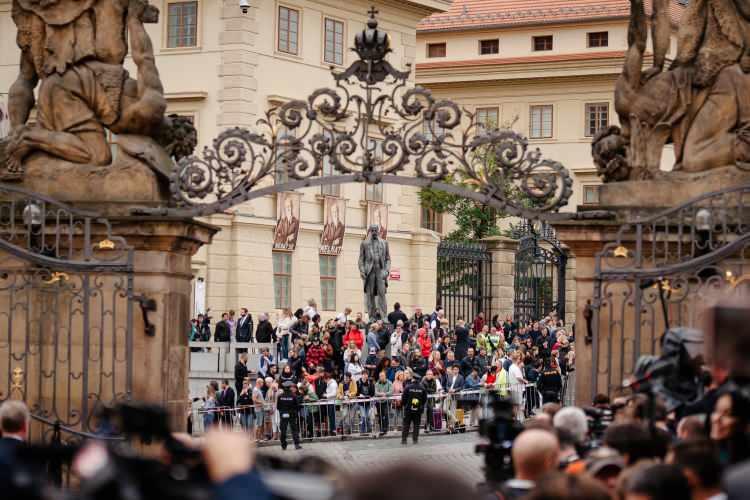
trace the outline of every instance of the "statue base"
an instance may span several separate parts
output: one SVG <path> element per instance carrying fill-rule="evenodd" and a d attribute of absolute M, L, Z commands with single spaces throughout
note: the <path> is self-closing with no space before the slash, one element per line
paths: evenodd
<path fill-rule="evenodd" d="M 660 172 L 653 180 L 645 180 L 614 182 L 603 184 L 600 189 L 599 205 L 597 209 L 609 209 L 624 210 L 629 215 L 647 213 L 678 206 L 707 193 L 750 183 L 750 169 L 744 170 L 736 166 L 730 166 L 698 173 L 687 173 L 678 171 L 668 172 Z"/>
<path fill-rule="evenodd" d="M 61 202 L 80 207 L 96 209 L 104 215 L 129 215 L 132 208 L 166 206 L 170 199 L 168 179 L 174 162 L 160 146 L 148 137 L 123 135 L 118 137 L 115 158 L 111 164 L 102 166 L 69 162 L 40 152 L 34 153 L 23 160 L 24 171 L 20 173 L 3 172 L 0 181 L 12 182 L 29 191 L 43 194 Z"/>

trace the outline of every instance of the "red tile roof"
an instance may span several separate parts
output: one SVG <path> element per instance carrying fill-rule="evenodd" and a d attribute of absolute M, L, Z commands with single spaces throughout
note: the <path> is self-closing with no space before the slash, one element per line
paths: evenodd
<path fill-rule="evenodd" d="M 628 17 L 630 9 L 630 0 L 454 0 L 450 10 L 444 13 L 434 14 L 422 20 L 417 27 L 419 32 L 463 30 L 524 25 L 564 23 Z M 674 25 L 678 23 L 685 7 L 676 0 L 672 0 L 670 14 Z M 650 1 L 646 0 L 646 10 L 650 13 Z"/>
<path fill-rule="evenodd" d="M 600 52 L 596 52 L 534 56 L 513 57 L 505 58 L 487 58 L 466 60 L 446 61 L 440 61 L 424 63 L 419 63 L 415 66 L 417 70 L 423 70 L 450 67 L 467 67 L 493 65 L 501 65 L 525 63 L 566 61 L 587 60 L 615 58 L 624 58 L 626 51 L 604 51 Z"/>

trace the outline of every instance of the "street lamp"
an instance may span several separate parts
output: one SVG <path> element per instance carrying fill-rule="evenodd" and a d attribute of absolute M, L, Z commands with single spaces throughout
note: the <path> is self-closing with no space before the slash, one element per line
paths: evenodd
<path fill-rule="evenodd" d="M 534 259 L 532 266 L 532 270 L 534 278 L 540 278 L 540 279 L 544 277 L 545 273 L 546 262 L 543 255 L 537 254 Z"/>
<path fill-rule="evenodd" d="M 712 214 L 710 210 L 705 208 L 702 208 L 696 212 L 695 219 L 695 224 L 696 230 L 701 231 L 710 231 L 713 226 Z"/>
<path fill-rule="evenodd" d="M 35 201 L 30 201 L 24 208 L 22 215 L 23 221 L 27 229 L 29 250 L 37 252 L 41 252 L 43 248 L 41 243 L 41 227 L 44 221 L 44 216 L 43 211 L 39 203 Z"/>
<path fill-rule="evenodd" d="M 248 11 L 250 6 L 249 1 L 250 0 L 239 0 L 239 5 L 243 14 L 247 14 Z"/>

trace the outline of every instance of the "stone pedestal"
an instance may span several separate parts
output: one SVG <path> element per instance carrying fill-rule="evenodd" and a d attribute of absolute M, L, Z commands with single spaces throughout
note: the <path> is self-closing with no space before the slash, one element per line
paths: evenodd
<path fill-rule="evenodd" d="M 568 301 L 566 315 L 569 319 L 572 312 L 575 321 L 576 329 L 576 385 L 575 392 L 577 405 L 587 405 L 591 404 L 592 382 L 592 363 L 593 355 L 592 346 L 586 339 L 587 334 L 586 321 L 584 314 L 587 302 L 591 301 L 594 293 L 595 259 L 596 255 L 602 248 L 604 244 L 613 240 L 620 226 L 617 221 L 602 219 L 592 219 L 584 221 L 570 221 L 554 223 L 558 239 L 566 244 L 570 249 L 571 254 L 575 256 L 575 263 L 574 274 L 567 277 L 574 280 L 567 289 L 575 289 L 573 301 Z"/>
<path fill-rule="evenodd" d="M 135 248 L 134 269 L 134 294 L 156 301 L 156 311 L 148 313 L 148 320 L 155 328 L 153 337 L 146 334 L 143 316 L 139 307 L 135 306 L 133 365 L 133 396 L 134 400 L 158 403 L 167 408 L 172 419 L 172 429 L 183 430 L 186 424 L 185 413 L 188 401 L 189 350 L 188 345 L 189 323 L 191 316 L 191 258 L 202 245 L 208 244 L 219 228 L 191 219 L 180 218 L 134 217 L 121 217 L 110 219 L 113 233 L 123 237 Z"/>

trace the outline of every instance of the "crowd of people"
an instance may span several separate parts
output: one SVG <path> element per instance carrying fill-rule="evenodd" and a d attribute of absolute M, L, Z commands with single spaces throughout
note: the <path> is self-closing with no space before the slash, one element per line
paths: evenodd
<path fill-rule="evenodd" d="M 444 424 L 449 432 L 462 431 L 466 419 L 476 425 L 485 393 L 496 392 L 512 399 L 516 418 L 520 421 L 531 416 L 542 403 L 560 403 L 566 375 L 575 369 L 574 337 L 554 311 L 538 321 L 520 325 L 509 316 L 488 318 L 480 311 L 469 324 L 459 317 L 452 326 L 439 305 L 428 315 L 417 307 L 409 317 L 397 302 L 386 317 L 365 321 L 361 313 L 353 314 L 350 308 L 324 321 L 319 314 L 314 300 L 310 300 L 305 308 L 284 311 L 274 327 L 265 313 L 260 315 L 257 327 L 253 330 L 253 320 L 244 307 L 236 319 L 233 311 L 224 313 L 212 332 L 208 315 L 199 315 L 191 324 L 190 339 L 222 341 L 258 342 L 274 346 L 264 348 L 255 366 L 248 366 L 248 354 L 240 353 L 233 380 L 214 381 L 208 385 L 202 415 L 204 429 L 214 425 L 239 425 L 253 432 L 257 440 L 279 440 L 284 417 L 278 408 L 279 397 L 292 393 L 302 404 L 290 414 L 292 431 L 299 427 L 303 437 L 332 436 L 341 433 L 383 434 L 397 427 L 403 431 L 416 420 L 409 414 L 420 415 L 412 438 L 416 442 L 422 415 L 426 432 L 442 430 Z M 424 401 L 410 410 L 412 392 L 425 392 Z"/>

